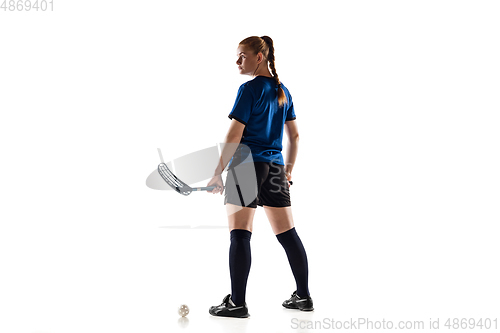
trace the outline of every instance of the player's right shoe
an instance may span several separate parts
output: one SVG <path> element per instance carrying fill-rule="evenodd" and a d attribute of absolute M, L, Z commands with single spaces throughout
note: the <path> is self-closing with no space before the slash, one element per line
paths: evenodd
<path fill-rule="evenodd" d="M 283 307 L 290 309 L 297 309 L 303 311 L 314 311 L 312 298 L 310 296 L 302 298 L 297 295 L 296 291 L 294 291 L 290 299 L 286 300 L 282 303 Z"/>
<path fill-rule="evenodd" d="M 209 308 L 209 313 L 214 316 L 228 317 L 239 318 L 247 318 L 250 316 L 248 312 L 248 308 L 247 307 L 246 302 L 241 306 L 236 306 L 233 302 L 229 293 L 223 300 L 222 304 L 218 306 L 213 306 Z"/>

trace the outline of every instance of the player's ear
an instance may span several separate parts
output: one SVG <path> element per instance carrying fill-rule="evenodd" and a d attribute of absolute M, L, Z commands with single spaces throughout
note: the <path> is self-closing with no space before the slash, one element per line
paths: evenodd
<path fill-rule="evenodd" d="M 257 55 L 257 63 L 261 63 L 263 60 L 263 56 L 262 52 L 259 52 Z"/>

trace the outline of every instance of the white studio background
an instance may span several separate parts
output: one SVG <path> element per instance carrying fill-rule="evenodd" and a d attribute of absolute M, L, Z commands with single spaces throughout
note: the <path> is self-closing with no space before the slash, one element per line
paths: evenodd
<path fill-rule="evenodd" d="M 116 283 L 140 299 L 137 285 L 161 288 L 168 283 L 169 270 L 158 266 L 166 237 L 182 248 L 183 240 L 171 238 L 161 226 L 194 220 L 196 224 L 225 225 L 226 217 L 222 197 L 195 192 L 188 199 L 167 191 L 155 191 L 146 187 L 145 180 L 158 164 L 157 147 L 167 161 L 222 142 L 230 123 L 228 119 L 239 85 L 250 78 L 237 75 L 235 50 L 239 41 L 251 35 L 269 35 L 275 40 L 277 72 L 293 96 L 301 139 L 292 192 L 295 221 L 307 248 L 316 298 L 332 298 L 332 310 L 346 308 L 353 317 L 366 314 L 483 317 L 499 313 L 498 241 L 500 170 L 499 142 L 500 4 L 495 1 L 284 1 L 253 2 L 205 1 L 54 1 L 54 11 L 44 12 L 0 10 L 0 132 L 1 146 L 0 307 L 2 332 L 62 331 L 72 320 L 78 320 L 86 308 L 92 321 L 98 320 L 103 332 L 111 328 L 106 316 L 88 309 L 126 300 L 117 288 L 103 300 L 103 279 L 107 286 Z M 228 243 L 225 229 L 217 240 L 224 256 Z M 319 275 L 329 278 L 329 290 L 320 289 Z M 262 237 L 264 246 L 271 241 L 270 227 L 262 227 L 269 236 Z M 41 308 L 52 308 L 54 315 L 39 315 Z M 261 208 L 257 215 L 262 226 L 266 220 Z M 187 251 L 206 251 L 189 245 Z M 154 257 L 143 259 L 147 252 L 155 252 Z"/>

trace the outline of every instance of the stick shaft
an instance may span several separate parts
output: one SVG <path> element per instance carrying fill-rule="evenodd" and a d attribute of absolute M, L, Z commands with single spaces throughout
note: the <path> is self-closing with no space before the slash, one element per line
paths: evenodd
<path fill-rule="evenodd" d="M 210 186 L 208 187 L 195 187 L 191 189 L 194 191 L 211 191 L 216 187 L 214 186 Z"/>

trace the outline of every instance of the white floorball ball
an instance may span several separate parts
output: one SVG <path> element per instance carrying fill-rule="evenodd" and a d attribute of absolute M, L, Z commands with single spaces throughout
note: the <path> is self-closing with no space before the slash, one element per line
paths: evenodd
<path fill-rule="evenodd" d="M 178 311 L 179 315 L 183 317 L 187 316 L 189 312 L 189 309 L 187 305 L 183 304 L 184 305 L 179 306 Z"/>

